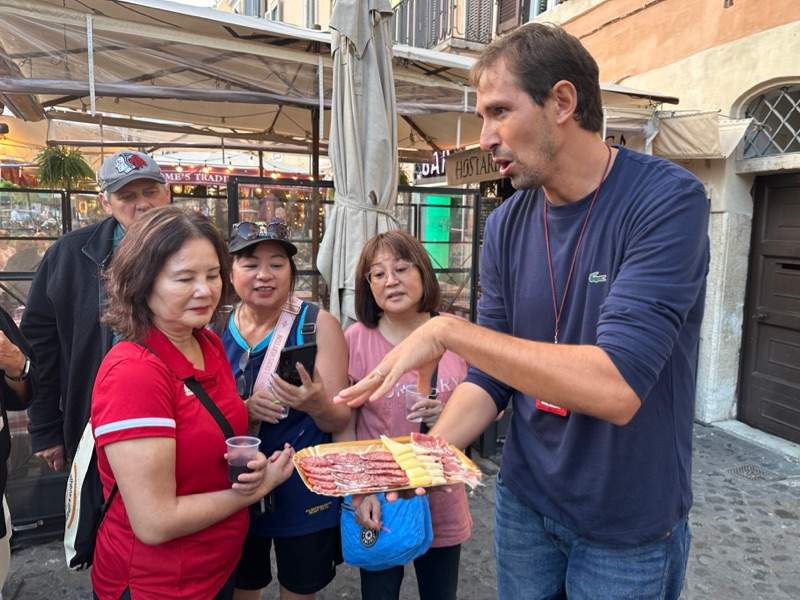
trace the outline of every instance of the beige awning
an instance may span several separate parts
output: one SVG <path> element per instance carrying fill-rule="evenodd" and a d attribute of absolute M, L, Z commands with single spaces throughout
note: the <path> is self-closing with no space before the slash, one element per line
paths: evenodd
<path fill-rule="evenodd" d="M 47 130 L 47 122 L 41 122 L 30 123 L 12 117 L 0 117 L 0 122 L 8 125 L 9 133 L 0 135 L 0 166 L 13 166 L 31 163 L 36 155 L 46 146 Z"/>
<path fill-rule="evenodd" d="M 685 113 L 658 113 L 658 133 L 653 142 L 653 153 L 666 158 L 686 160 L 697 159 L 726 159 L 732 154 L 743 137 L 752 119 L 731 119 L 725 118 L 715 111 Z"/>

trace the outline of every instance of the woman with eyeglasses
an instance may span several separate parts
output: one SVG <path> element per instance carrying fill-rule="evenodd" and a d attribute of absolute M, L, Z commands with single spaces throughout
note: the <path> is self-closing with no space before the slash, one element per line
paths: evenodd
<path fill-rule="evenodd" d="M 333 398 L 346 384 L 346 347 L 340 325 L 334 316 L 304 301 L 292 324 L 285 347 L 302 345 L 314 337 L 318 348 L 313 373 L 308 373 L 299 362 L 296 367 L 302 384 L 296 387 L 275 374 L 266 390 L 253 388 L 284 307 L 292 299 L 297 272 L 294 260 L 298 248 L 290 242 L 286 221 L 275 219 L 268 223 L 241 222 L 234 225 L 228 248 L 233 257 L 232 272 L 233 287 L 240 300 L 229 317 L 222 339 L 240 394 L 245 400 L 253 431 L 261 440 L 261 452 L 269 453 L 289 442 L 296 450 L 331 441 L 331 433 L 342 430 L 348 424 L 350 409 L 332 403 Z M 281 600 L 311 598 L 334 578 L 336 566 L 340 561 L 339 500 L 309 492 L 295 472 L 290 479 L 276 489 L 267 499 L 265 513 L 253 517 L 237 570 L 236 600 L 260 598 L 260 591 L 271 582 L 270 548 L 274 543 Z"/>
<path fill-rule="evenodd" d="M 108 508 L 97 533 L 92 578 L 95 599 L 108 600 L 158 598 L 230 600 L 233 596 L 233 574 L 248 525 L 248 508 L 291 475 L 291 448 L 283 447 L 268 458 L 260 452 L 234 484 L 230 484 L 225 441 L 229 435 L 245 435 L 248 428 L 247 412 L 238 395 L 222 344 L 206 327 L 229 283 L 229 262 L 224 241 L 208 218 L 173 205 L 150 210 L 129 228 L 106 274 L 107 307 L 104 318 L 119 338 L 102 362 L 93 387 L 91 417 L 99 472 Z"/>
<path fill-rule="evenodd" d="M 436 314 L 440 301 L 440 289 L 427 251 L 416 238 L 400 230 L 378 234 L 366 242 L 358 261 L 355 292 L 358 321 L 345 331 L 349 358 L 348 375 L 353 384 L 371 373 L 391 349 Z M 407 435 L 415 431 L 424 431 L 436 421 L 452 391 L 466 375 L 467 367 L 462 358 L 447 351 L 442 357 L 434 375 L 435 393 L 413 403 L 406 400 L 417 382 L 414 374 L 405 374 L 390 393 L 353 411 L 347 430 L 338 436 L 337 440 L 378 438 L 383 434 L 391 437 Z M 434 538 L 431 548 L 414 562 L 421 600 L 456 600 L 461 544 L 470 537 L 472 525 L 464 485 L 450 486 L 450 493 L 435 488 L 429 496 Z M 399 566 L 381 571 L 360 570 L 362 599 L 367 600 L 398 600 L 405 567 Z M 356 520 L 365 528 L 381 530 L 380 503 L 373 494 L 362 499 L 356 510 Z"/>

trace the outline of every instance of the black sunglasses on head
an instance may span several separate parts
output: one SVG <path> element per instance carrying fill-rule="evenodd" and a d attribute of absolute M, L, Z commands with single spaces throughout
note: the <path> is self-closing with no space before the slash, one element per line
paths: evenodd
<path fill-rule="evenodd" d="M 271 221 L 270 223 L 243 221 L 233 225 L 232 233 L 237 236 L 245 240 L 250 240 L 262 238 L 267 239 L 288 240 L 289 232 L 287 225 L 283 222 L 279 221 Z"/>

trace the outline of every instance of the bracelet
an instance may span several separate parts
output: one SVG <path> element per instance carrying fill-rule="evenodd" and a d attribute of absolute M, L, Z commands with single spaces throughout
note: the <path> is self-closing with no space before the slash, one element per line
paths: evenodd
<path fill-rule="evenodd" d="M 19 375 L 15 376 L 10 375 L 8 372 L 5 372 L 5 377 L 9 380 L 16 382 L 20 382 L 25 380 L 28 378 L 30 370 L 30 359 L 26 356 L 22 370 Z"/>

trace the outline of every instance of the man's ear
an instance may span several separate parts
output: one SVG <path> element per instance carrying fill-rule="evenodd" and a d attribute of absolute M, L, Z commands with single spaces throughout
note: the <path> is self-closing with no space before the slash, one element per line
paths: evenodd
<path fill-rule="evenodd" d="M 105 212 L 110 215 L 112 214 L 111 206 L 109 200 L 104 192 L 98 192 L 98 199 Z"/>
<path fill-rule="evenodd" d="M 571 82 L 564 80 L 559 80 L 552 88 L 550 98 L 555 102 L 555 115 L 557 124 L 562 125 L 570 120 L 575 118 L 577 107 L 577 91 L 575 87 Z"/>

